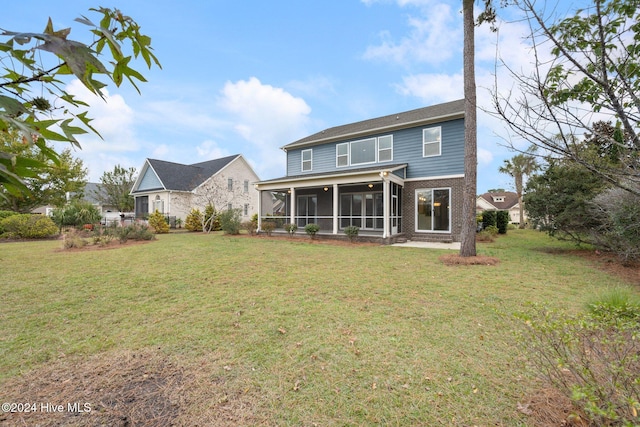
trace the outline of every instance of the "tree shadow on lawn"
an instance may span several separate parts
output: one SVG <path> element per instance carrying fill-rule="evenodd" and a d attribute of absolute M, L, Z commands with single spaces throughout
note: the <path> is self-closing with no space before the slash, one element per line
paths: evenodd
<path fill-rule="evenodd" d="M 238 390 L 220 375 L 220 360 L 211 355 L 191 366 L 183 366 L 173 358 L 156 349 L 136 351 L 107 352 L 86 358 L 62 357 L 56 361 L 17 377 L 11 379 L 0 385 L 0 394 L 5 401 L 33 405 L 28 407 L 22 406 L 18 412 L 0 412 L 0 425 L 77 426 L 129 426 L 252 425 L 261 423 L 256 416 L 258 397 L 255 393 Z"/>

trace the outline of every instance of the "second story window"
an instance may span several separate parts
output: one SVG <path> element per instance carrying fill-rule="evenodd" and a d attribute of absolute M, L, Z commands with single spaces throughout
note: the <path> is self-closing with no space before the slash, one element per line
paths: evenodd
<path fill-rule="evenodd" d="M 376 138 L 370 138 L 362 140 L 351 142 L 351 165 L 356 165 L 360 164 L 373 163 L 376 161 Z"/>
<path fill-rule="evenodd" d="M 349 166 L 349 143 L 341 143 L 336 145 L 336 167 Z"/>
<path fill-rule="evenodd" d="M 428 128 L 423 130 L 423 157 L 437 156 L 441 155 L 441 127 L 434 127 L 432 128 Z"/>
<path fill-rule="evenodd" d="M 378 161 L 381 162 L 389 161 L 393 160 L 393 137 L 390 135 L 386 136 L 380 137 L 378 139 Z"/>
<path fill-rule="evenodd" d="M 232 178 L 228 178 L 228 191 L 233 191 L 233 180 Z"/>
<path fill-rule="evenodd" d="M 248 180 L 244 180 L 244 193 L 248 193 L 249 191 L 249 182 Z"/>
<path fill-rule="evenodd" d="M 301 169 L 303 172 L 312 170 L 312 152 L 311 148 L 306 150 L 302 150 L 302 160 Z"/>

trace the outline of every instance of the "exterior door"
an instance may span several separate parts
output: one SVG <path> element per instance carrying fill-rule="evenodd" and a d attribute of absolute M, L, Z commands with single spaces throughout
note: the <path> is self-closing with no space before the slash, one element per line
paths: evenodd
<path fill-rule="evenodd" d="M 393 194 L 392 196 L 391 207 L 391 234 L 397 234 L 398 232 L 398 211 L 399 213 L 398 204 L 398 198 L 397 194 Z"/>

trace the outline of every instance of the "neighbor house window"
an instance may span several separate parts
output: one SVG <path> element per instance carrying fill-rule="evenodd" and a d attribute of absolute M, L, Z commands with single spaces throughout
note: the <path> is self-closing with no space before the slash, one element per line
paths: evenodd
<path fill-rule="evenodd" d="M 312 152 L 311 148 L 306 150 L 302 150 L 302 163 L 301 167 L 303 172 L 306 171 L 311 171 L 312 169 Z"/>
<path fill-rule="evenodd" d="M 336 145 L 336 167 L 349 166 L 349 143 L 341 143 Z"/>
<path fill-rule="evenodd" d="M 378 139 L 378 161 L 381 162 L 389 161 L 393 160 L 393 137 L 390 135 L 386 136 L 380 137 Z"/>
<path fill-rule="evenodd" d="M 362 164 L 372 163 L 376 162 L 376 140 L 377 139 L 373 138 L 363 140 L 351 142 L 350 150 L 351 152 L 351 165 L 355 165 Z"/>
<path fill-rule="evenodd" d="M 435 127 L 433 128 L 428 128 L 423 130 L 423 157 L 437 156 L 441 155 L 441 127 Z"/>
<path fill-rule="evenodd" d="M 232 178 L 228 178 L 228 191 L 232 191 L 233 189 L 233 180 Z"/>
<path fill-rule="evenodd" d="M 247 216 L 248 214 L 249 208 L 249 204 L 244 204 L 244 216 Z"/>
<path fill-rule="evenodd" d="M 248 180 L 244 180 L 244 193 L 248 193 L 249 191 L 249 182 Z"/>
<path fill-rule="evenodd" d="M 450 231 L 450 189 L 418 189 L 416 192 L 416 231 Z"/>
<path fill-rule="evenodd" d="M 227 207 L 227 208 L 230 212 L 233 208 L 233 207 L 232 203 L 229 203 Z"/>

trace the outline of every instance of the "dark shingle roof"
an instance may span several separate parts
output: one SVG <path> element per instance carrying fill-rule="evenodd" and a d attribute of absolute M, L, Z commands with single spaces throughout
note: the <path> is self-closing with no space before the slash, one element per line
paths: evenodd
<path fill-rule="evenodd" d="M 489 192 L 481 195 L 482 198 L 500 210 L 507 210 L 513 207 L 518 203 L 518 198 L 517 193 L 513 192 Z M 497 202 L 493 199 L 497 197 L 501 197 L 505 200 L 502 202 Z"/>
<path fill-rule="evenodd" d="M 281 147 L 285 150 L 296 147 L 328 142 L 342 138 L 353 136 L 360 136 L 375 133 L 379 131 L 404 128 L 432 122 L 449 117 L 458 115 L 462 117 L 464 113 L 464 99 L 458 100 L 436 105 L 366 120 L 354 123 L 329 128 Z"/>
<path fill-rule="evenodd" d="M 218 172 L 232 161 L 237 158 L 239 154 L 218 159 L 187 165 L 171 162 L 154 159 L 148 159 L 148 161 L 164 186 L 166 190 L 187 191 L 191 191 L 197 187 L 210 177 Z"/>

